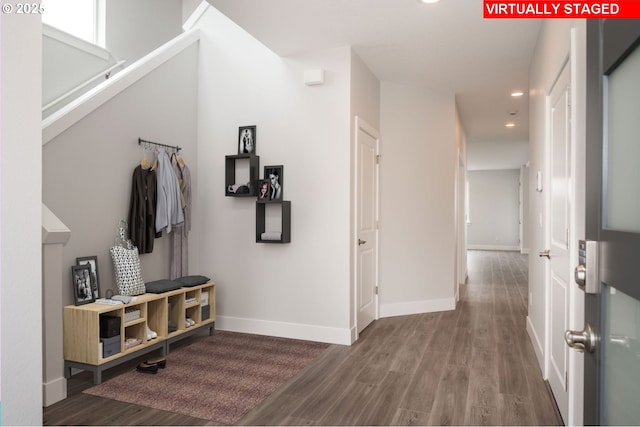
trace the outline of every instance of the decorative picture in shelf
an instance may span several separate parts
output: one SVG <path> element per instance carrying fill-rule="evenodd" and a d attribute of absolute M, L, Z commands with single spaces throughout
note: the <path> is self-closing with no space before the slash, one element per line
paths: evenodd
<path fill-rule="evenodd" d="M 256 126 L 247 126 L 239 128 L 239 145 L 238 154 L 255 154 L 256 150 Z"/>
<path fill-rule="evenodd" d="M 98 273 L 98 269 L 97 256 L 90 256 L 86 257 L 80 257 L 76 258 L 76 265 L 90 265 L 90 272 L 91 286 L 92 292 L 94 299 L 99 299 L 100 297 L 99 277 Z"/>
<path fill-rule="evenodd" d="M 90 265 L 85 264 L 83 265 L 77 265 L 71 267 L 72 282 L 74 293 L 75 305 L 81 305 L 94 302 L 95 298 L 93 297 L 93 293 L 91 289 Z"/>
<path fill-rule="evenodd" d="M 283 166 L 282 165 L 278 166 L 265 166 L 264 171 L 264 175 L 265 179 L 269 181 L 269 200 L 282 200 L 283 194 Z"/>
<path fill-rule="evenodd" d="M 258 199 L 261 200 L 269 200 L 270 198 L 270 182 L 268 179 L 258 180 Z"/>

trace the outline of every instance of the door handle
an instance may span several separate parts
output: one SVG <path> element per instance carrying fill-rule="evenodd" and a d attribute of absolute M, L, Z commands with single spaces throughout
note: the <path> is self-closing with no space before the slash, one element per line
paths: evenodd
<path fill-rule="evenodd" d="M 550 250 L 546 250 L 539 252 L 539 257 L 545 257 L 549 259 L 551 259 L 550 252 Z"/>
<path fill-rule="evenodd" d="M 592 326 L 587 323 L 583 331 L 577 331 L 567 330 L 565 333 L 565 341 L 569 347 L 573 348 L 579 352 L 584 352 L 591 353 L 595 350 L 597 343 L 597 336 L 593 330 Z"/>
<path fill-rule="evenodd" d="M 360 246 L 366 244 L 366 241 L 361 239 L 358 239 L 358 245 Z"/>

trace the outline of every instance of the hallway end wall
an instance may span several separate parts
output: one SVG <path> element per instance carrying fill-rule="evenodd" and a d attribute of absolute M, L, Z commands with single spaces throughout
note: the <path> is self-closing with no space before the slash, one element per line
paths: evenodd
<path fill-rule="evenodd" d="M 520 170 L 513 170 L 481 170 L 468 172 L 469 192 L 469 203 L 470 221 L 468 225 L 468 249 L 520 251 L 519 222 L 519 200 Z"/>

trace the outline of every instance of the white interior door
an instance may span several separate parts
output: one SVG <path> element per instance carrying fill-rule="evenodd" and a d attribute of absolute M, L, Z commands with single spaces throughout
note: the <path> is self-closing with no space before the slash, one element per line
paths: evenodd
<path fill-rule="evenodd" d="M 357 194 L 356 219 L 357 235 L 355 240 L 356 248 L 356 292 L 357 314 L 357 329 L 359 333 L 377 317 L 377 303 L 378 251 L 378 167 L 377 163 L 378 155 L 378 132 L 360 119 L 356 118 L 356 137 L 357 165 L 356 188 Z"/>
<path fill-rule="evenodd" d="M 572 283 L 570 260 L 571 242 L 570 238 L 571 220 L 571 185 L 572 181 L 571 158 L 570 64 L 567 62 L 549 97 L 550 143 L 550 182 L 549 206 L 550 218 L 548 232 L 548 239 L 550 251 L 550 264 L 548 281 L 549 287 L 549 331 L 548 352 L 549 360 L 548 379 L 559 409 L 564 421 L 568 420 L 568 394 L 567 377 L 569 358 L 569 350 L 564 340 L 564 334 L 569 325 L 569 311 L 570 287 Z"/>

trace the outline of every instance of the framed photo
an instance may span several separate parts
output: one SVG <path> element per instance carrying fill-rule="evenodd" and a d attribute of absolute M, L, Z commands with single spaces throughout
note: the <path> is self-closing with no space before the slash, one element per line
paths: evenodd
<path fill-rule="evenodd" d="M 71 267 L 72 284 L 74 292 L 75 305 L 81 305 L 91 303 L 95 301 L 91 288 L 90 267 L 87 263 L 83 265 L 77 265 Z"/>
<path fill-rule="evenodd" d="M 270 200 L 270 181 L 267 179 L 263 179 L 258 181 L 258 196 L 257 196 L 259 201 L 266 201 Z"/>
<path fill-rule="evenodd" d="M 238 154 L 256 154 L 256 143 L 257 131 L 256 126 L 245 126 L 239 128 L 238 150 Z"/>
<path fill-rule="evenodd" d="M 264 166 L 264 179 L 269 181 L 269 200 L 282 200 L 283 196 L 283 165 L 277 166 Z"/>
<path fill-rule="evenodd" d="M 99 282 L 98 267 L 97 256 L 90 256 L 86 257 L 80 257 L 76 258 L 76 265 L 89 265 L 90 269 L 91 287 L 94 299 L 100 298 L 100 289 Z"/>

